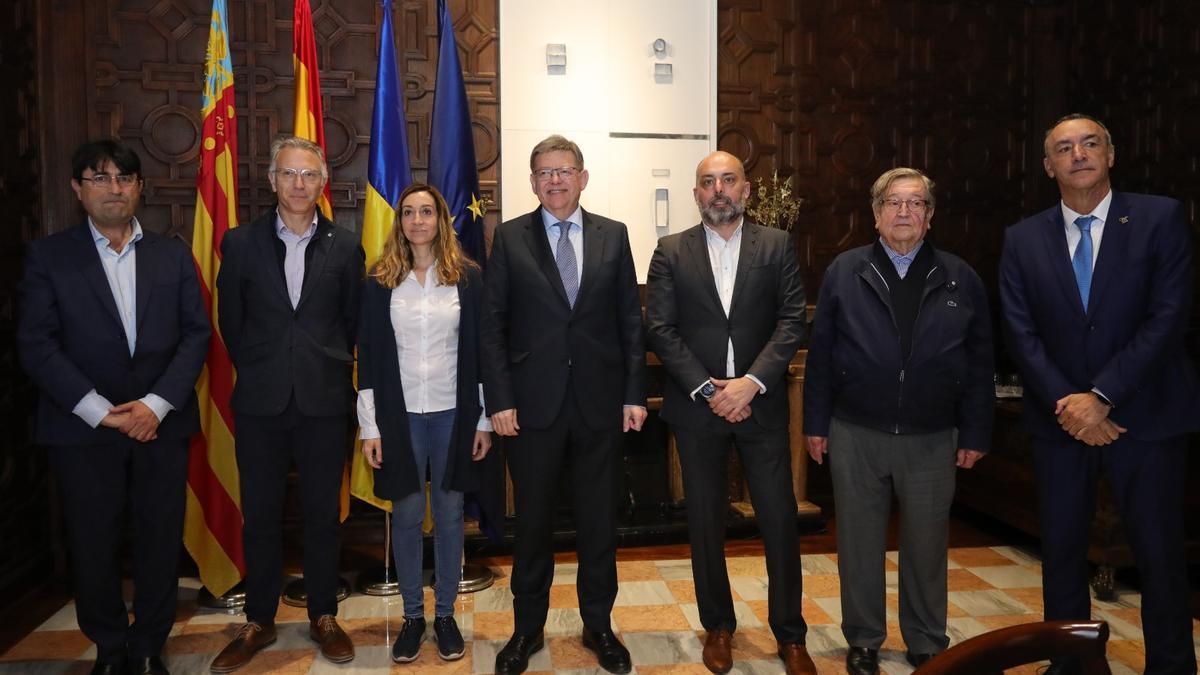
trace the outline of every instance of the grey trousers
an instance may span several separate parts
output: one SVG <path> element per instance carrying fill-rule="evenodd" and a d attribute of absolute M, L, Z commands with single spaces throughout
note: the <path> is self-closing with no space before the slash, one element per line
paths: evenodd
<path fill-rule="evenodd" d="M 956 431 L 952 429 L 928 434 L 895 435 L 833 419 L 829 433 L 828 452 L 835 499 L 843 633 L 849 646 L 878 649 L 886 638 L 885 557 L 890 506 L 894 490 L 899 503 L 899 620 L 902 638 L 910 652 L 935 654 L 946 649 L 948 522 L 955 484 Z"/>

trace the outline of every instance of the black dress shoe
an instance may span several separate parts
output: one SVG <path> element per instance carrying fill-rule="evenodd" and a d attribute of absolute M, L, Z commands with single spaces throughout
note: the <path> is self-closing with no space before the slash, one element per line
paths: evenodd
<path fill-rule="evenodd" d="M 618 639 L 611 630 L 601 631 L 593 631 L 585 627 L 582 633 L 582 644 L 597 655 L 600 666 L 605 670 L 611 673 L 622 674 L 629 673 L 632 669 L 630 653 Z"/>
<path fill-rule="evenodd" d="M 515 674 L 521 673 L 527 670 L 529 658 L 544 647 L 544 635 L 540 632 L 535 635 L 514 635 L 497 655 L 495 663 L 495 671 L 498 675 Z"/>
<path fill-rule="evenodd" d="M 125 658 L 122 656 L 116 660 L 103 662 L 97 661 L 94 665 L 91 671 L 91 675 L 125 675 L 127 667 Z"/>
<path fill-rule="evenodd" d="M 846 667 L 848 675 L 878 675 L 879 671 L 878 660 L 878 650 L 859 647 L 850 647 L 847 654 L 846 661 Z"/>
<path fill-rule="evenodd" d="M 929 661 L 936 655 L 932 653 L 917 653 L 907 650 L 905 655 L 907 662 L 915 668 L 917 668 Z"/>
<path fill-rule="evenodd" d="M 1082 666 L 1077 662 L 1069 662 L 1067 663 L 1051 663 L 1040 675 L 1082 675 Z"/>
<path fill-rule="evenodd" d="M 169 675 L 169 671 L 159 656 L 133 658 L 128 661 L 128 667 L 127 672 L 131 675 Z"/>

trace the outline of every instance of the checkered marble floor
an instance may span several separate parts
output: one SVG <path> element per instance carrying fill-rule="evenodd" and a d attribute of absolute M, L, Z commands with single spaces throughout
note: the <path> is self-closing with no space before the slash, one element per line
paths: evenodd
<path fill-rule="evenodd" d="M 439 661 L 434 643 L 428 638 L 416 663 L 392 665 L 389 650 L 403 617 L 401 599 L 353 595 L 339 606 L 339 620 L 357 645 L 356 660 L 339 666 L 321 660 L 308 636 L 305 610 L 281 605 L 277 619 L 279 640 L 238 673 L 380 673 L 485 673 L 491 671 L 495 655 L 513 631 L 508 566 L 493 567 L 498 577 L 492 588 L 459 598 L 455 614 L 468 644 L 467 655 L 456 663 Z M 614 628 L 631 652 L 637 674 L 706 673 L 700 659 L 704 635 L 699 621 L 688 560 L 618 562 L 619 590 L 612 616 Z M 951 549 L 949 569 L 949 631 L 953 644 L 993 629 L 1041 619 L 1040 561 L 1022 550 L 1009 547 Z M 767 577 L 762 557 L 736 557 L 727 559 L 739 625 L 733 644 L 736 673 L 782 673 L 767 621 Z M 88 673 L 96 650 L 78 630 L 70 603 L 0 658 L 0 674 Z M 839 582 L 835 554 L 805 555 L 803 613 L 809 624 L 808 647 L 822 673 L 841 673 L 846 644 L 840 632 Z M 179 614 L 163 657 L 175 675 L 207 673 L 210 661 L 245 618 L 196 607 L 197 580 L 185 578 L 182 582 Z M 558 564 L 556 568 L 547 628 L 547 647 L 532 658 L 530 672 L 599 673 L 593 654 L 581 646 L 574 564 Z M 1108 656 L 1115 675 L 1142 672 L 1145 657 L 1139 618 L 1140 595 L 1120 588 L 1117 602 L 1093 602 L 1093 615 L 1110 623 Z M 897 620 L 897 552 L 887 554 L 889 637 L 881 653 L 882 672 L 896 675 L 909 672 Z M 1200 623 L 1195 623 L 1195 642 L 1200 655 Z M 1035 674 L 1035 665 L 1009 672 Z M 430 590 L 426 588 L 426 609 L 434 607 Z"/>

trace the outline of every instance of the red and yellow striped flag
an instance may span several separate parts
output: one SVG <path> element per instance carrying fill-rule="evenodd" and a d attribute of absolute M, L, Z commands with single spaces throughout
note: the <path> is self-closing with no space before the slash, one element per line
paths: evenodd
<path fill-rule="evenodd" d="M 325 141 L 319 71 L 311 11 L 309 0 L 295 0 L 293 24 L 293 54 L 295 95 L 294 108 L 294 135 L 313 142 L 325 150 Z M 329 181 L 327 181 L 322 195 L 318 200 L 318 206 L 326 218 L 332 219 L 332 210 Z"/>
<path fill-rule="evenodd" d="M 215 597 L 223 594 L 243 579 L 245 571 L 238 471 L 234 451 L 233 420 L 230 402 L 235 374 L 217 322 L 218 308 L 213 292 L 219 267 L 219 246 L 227 229 L 237 226 L 236 199 L 236 133 L 237 125 L 232 66 L 229 52 L 225 0 L 213 0 L 202 107 L 202 139 L 192 249 L 202 288 L 203 298 L 213 329 L 206 363 L 196 386 L 200 408 L 201 432 L 191 438 L 184 538 L 185 547 L 198 565 L 201 581 Z"/>
<path fill-rule="evenodd" d="M 294 97 L 294 135 L 317 144 L 324 152 L 326 148 L 323 121 L 323 107 L 321 99 L 319 69 L 309 0 L 294 0 L 293 35 Z M 350 469 L 348 463 L 343 473 L 340 501 L 340 520 L 345 521 L 349 514 L 350 504 Z M 326 181 L 322 195 L 318 199 L 317 206 L 326 218 L 333 220 L 329 181 Z"/>

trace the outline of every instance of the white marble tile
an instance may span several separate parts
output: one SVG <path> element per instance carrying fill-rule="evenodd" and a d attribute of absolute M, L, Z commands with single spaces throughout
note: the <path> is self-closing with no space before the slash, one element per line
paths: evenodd
<path fill-rule="evenodd" d="M 657 561 L 656 566 L 663 580 L 671 581 L 676 580 L 693 580 L 692 568 L 690 560 L 668 560 L 666 561 Z"/>
<path fill-rule="evenodd" d="M 483 612 L 512 612 L 513 595 L 510 587 L 506 586 L 501 587 L 492 586 L 474 594 L 474 611 Z"/>
<path fill-rule="evenodd" d="M 690 631 L 671 631 L 669 632 L 646 632 L 624 633 L 620 636 L 630 653 L 634 664 L 641 666 L 679 663 L 700 662 L 702 658 L 702 643 L 695 633 Z"/>
<path fill-rule="evenodd" d="M 975 591 L 957 591 L 948 593 L 949 601 L 961 608 L 970 616 L 988 616 L 1032 613 L 1029 609 L 1001 591 L 993 590 L 979 590 Z"/>
<path fill-rule="evenodd" d="M 801 557 L 801 566 L 804 574 L 818 574 L 822 575 L 838 573 L 837 563 L 827 555 L 819 554 L 806 554 Z"/>
<path fill-rule="evenodd" d="M 848 645 L 839 626 L 831 625 L 814 625 L 809 627 L 806 637 L 806 647 L 811 656 L 819 656 L 839 659 L 844 658 Z"/>
<path fill-rule="evenodd" d="M 736 623 L 739 628 L 761 627 L 765 625 L 757 616 L 745 601 L 734 601 L 733 605 Z"/>
<path fill-rule="evenodd" d="M 64 675 L 70 671 L 83 672 L 75 666 L 76 661 L 13 661 L 0 663 L 0 675 Z"/>
<path fill-rule="evenodd" d="M 78 626 L 74 602 L 69 602 L 56 612 L 36 629 L 40 631 L 51 630 L 57 631 L 78 630 Z"/>
<path fill-rule="evenodd" d="M 577 636 L 581 634 L 583 627 L 581 616 L 577 608 L 552 608 L 548 610 L 547 619 L 544 629 L 545 635 L 564 636 L 572 635 Z"/>
<path fill-rule="evenodd" d="M 1108 622 L 1110 631 L 1110 640 L 1135 640 L 1140 641 L 1144 639 L 1142 630 L 1135 625 L 1123 619 L 1113 615 L 1103 610 L 1100 610 L 1095 613 L 1096 618 Z"/>
<path fill-rule="evenodd" d="M 1035 565 L 1040 566 L 1041 562 L 1040 558 L 1035 555 L 1031 552 L 1020 548 L 1009 546 L 996 546 L 991 548 L 996 552 L 1008 558 L 1021 565 Z"/>
<path fill-rule="evenodd" d="M 698 615 L 698 605 L 695 603 L 677 603 L 689 625 L 695 631 L 705 630 Z"/>
<path fill-rule="evenodd" d="M 950 638 L 952 644 L 957 644 L 963 641 L 984 633 L 989 630 L 985 625 L 976 619 L 971 617 L 955 617 L 947 620 L 947 633 Z"/>
<path fill-rule="evenodd" d="M 191 673 L 199 674 L 209 672 L 209 667 L 215 655 L 211 653 L 202 654 L 163 654 L 164 664 L 173 675 L 187 675 Z"/>
<path fill-rule="evenodd" d="M 768 599 L 768 581 L 766 577 L 732 577 L 730 580 L 730 588 L 743 600 L 764 600 Z"/>
<path fill-rule="evenodd" d="M 343 619 L 387 618 L 394 616 L 402 617 L 404 613 L 403 599 L 399 595 L 388 596 L 352 595 L 338 605 L 338 618 Z"/>
<path fill-rule="evenodd" d="M 1136 671 L 1121 662 L 1114 660 L 1110 660 L 1109 664 L 1112 675 L 1139 675 Z"/>
<path fill-rule="evenodd" d="M 615 605 L 621 606 L 675 604 L 675 599 L 664 581 L 629 581 L 619 584 Z"/>
<path fill-rule="evenodd" d="M 821 608 L 832 620 L 835 623 L 840 624 L 842 617 L 841 601 L 839 597 L 826 597 L 822 598 L 810 598 L 814 604 Z"/>
<path fill-rule="evenodd" d="M 233 612 L 225 610 L 209 609 L 198 609 L 189 621 L 190 624 L 203 625 L 213 625 L 240 624 L 245 622 L 246 618 L 244 614 L 240 609 Z"/>
<path fill-rule="evenodd" d="M 390 648 L 376 646 L 363 648 L 356 646 L 355 657 L 352 661 L 340 664 L 331 663 L 319 655 L 314 659 L 308 671 L 309 675 L 354 675 L 385 672 L 391 666 L 390 653 Z"/>
<path fill-rule="evenodd" d="M 735 661 L 733 668 L 730 672 L 742 675 L 779 675 L 783 670 L 782 662 L 778 659 L 770 660 Z"/>
<path fill-rule="evenodd" d="M 885 593 L 898 593 L 899 589 L 899 572 L 895 570 L 884 571 L 885 581 Z"/>
<path fill-rule="evenodd" d="M 559 563 L 554 566 L 553 584 L 575 584 L 578 572 L 578 563 Z"/>
<path fill-rule="evenodd" d="M 971 567 L 969 571 L 997 588 L 1041 588 L 1041 576 L 1036 568 L 1017 565 L 1007 565 L 1005 566 Z"/>

